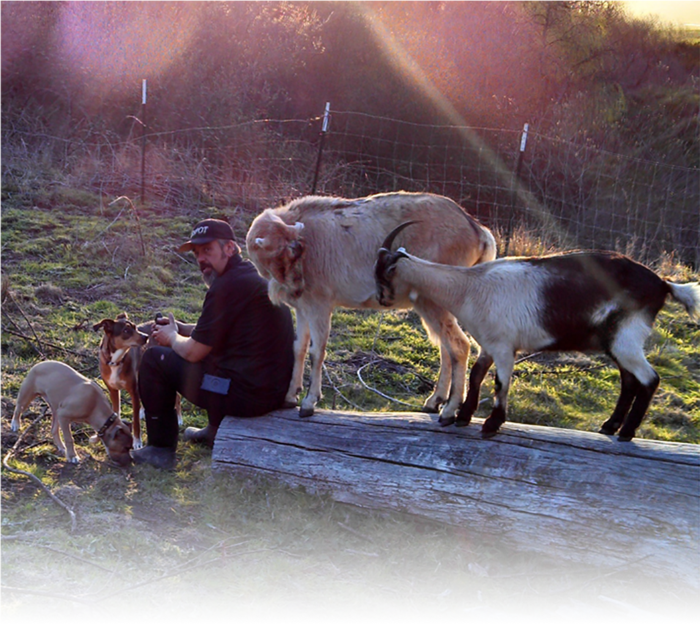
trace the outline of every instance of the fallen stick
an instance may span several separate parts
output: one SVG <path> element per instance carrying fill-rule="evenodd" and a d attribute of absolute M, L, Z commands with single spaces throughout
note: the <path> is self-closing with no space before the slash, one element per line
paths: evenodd
<path fill-rule="evenodd" d="M 74 532 L 77 524 L 77 520 L 75 512 L 65 503 L 61 500 L 37 477 L 29 472 L 15 468 L 9 465 L 9 461 L 15 456 L 20 443 L 26 435 L 46 414 L 47 408 L 45 407 L 40 415 L 32 421 L 28 427 L 19 435 L 15 443 L 3 460 L 3 465 L 6 470 L 12 473 L 19 474 L 27 477 L 38 485 L 49 497 L 52 501 L 58 505 L 68 513 L 71 519 L 71 532 Z"/>

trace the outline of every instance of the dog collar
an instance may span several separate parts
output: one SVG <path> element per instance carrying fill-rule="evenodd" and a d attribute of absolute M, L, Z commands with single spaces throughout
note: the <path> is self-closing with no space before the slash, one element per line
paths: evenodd
<path fill-rule="evenodd" d="M 129 351 L 128 347 L 127 349 L 120 349 L 113 352 L 109 362 L 108 363 L 109 366 L 118 366 L 122 363 Z"/>
<path fill-rule="evenodd" d="M 117 414 L 113 412 L 108 418 L 99 430 L 98 429 L 97 435 L 99 438 L 103 438 L 106 432 L 109 428 L 117 419 Z"/>

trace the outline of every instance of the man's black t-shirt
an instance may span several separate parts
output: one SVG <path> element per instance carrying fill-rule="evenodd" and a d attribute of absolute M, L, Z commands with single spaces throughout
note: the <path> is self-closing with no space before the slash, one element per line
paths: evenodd
<path fill-rule="evenodd" d="M 268 297 L 267 284 L 252 264 L 237 254 L 230 259 L 223 273 L 214 280 L 206 294 L 201 315 L 191 336 L 198 342 L 212 347 L 212 351 L 203 362 L 206 372 L 221 377 L 229 378 L 243 393 L 249 393 L 252 400 L 264 398 L 270 393 L 277 395 L 285 392 L 290 379 L 293 362 L 294 329 L 290 312 L 287 307 L 273 305 Z"/>

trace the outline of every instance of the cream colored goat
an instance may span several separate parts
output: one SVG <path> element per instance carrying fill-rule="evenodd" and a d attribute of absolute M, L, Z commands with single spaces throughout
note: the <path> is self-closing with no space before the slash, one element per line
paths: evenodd
<path fill-rule="evenodd" d="M 311 362 L 310 388 L 301 404 L 300 415 L 310 416 L 321 396 L 322 368 L 333 309 L 338 308 L 378 308 L 373 271 L 377 251 L 387 234 L 399 224 L 409 219 L 421 218 L 425 225 L 406 234 L 406 243 L 425 257 L 440 263 L 467 266 L 495 259 L 496 247 L 493 235 L 452 200 L 438 195 L 397 192 L 356 199 L 311 196 L 299 199 L 279 208 L 265 210 L 251 224 L 246 240 L 249 256 L 262 276 L 269 279 L 270 298 L 277 303 L 285 303 L 295 308 L 297 323 L 294 372 L 286 398 L 288 405 L 295 405 L 303 384 L 304 361 L 308 349 Z M 441 362 L 439 378 L 433 393 L 425 402 L 425 411 L 436 411 L 444 403 L 442 413 L 454 415 L 464 398 L 466 370 L 469 342 L 452 315 L 426 297 L 409 300 L 409 288 L 398 285 L 393 307 L 402 308 L 414 307 L 421 317 L 431 339 L 440 343 Z"/>

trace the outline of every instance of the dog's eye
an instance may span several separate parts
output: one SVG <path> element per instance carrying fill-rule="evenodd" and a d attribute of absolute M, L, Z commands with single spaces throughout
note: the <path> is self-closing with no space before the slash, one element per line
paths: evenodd
<path fill-rule="evenodd" d="M 122 335 L 125 337 L 129 337 L 133 334 L 133 330 L 132 328 L 127 326 L 127 328 L 126 326 L 122 332 Z"/>

